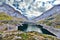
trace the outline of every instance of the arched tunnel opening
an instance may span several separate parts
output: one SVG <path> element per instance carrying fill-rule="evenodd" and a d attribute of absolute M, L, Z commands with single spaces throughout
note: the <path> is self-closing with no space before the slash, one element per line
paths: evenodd
<path fill-rule="evenodd" d="M 41 30 L 43 34 L 49 34 L 47 35 L 57 36 L 47 30 L 42 27 L 44 26 L 38 25 L 35 26 L 41 29 L 39 30 Z M 29 26 L 28 24 L 21 24 L 24 26 L 18 26 L 18 30 L 26 32 L 26 31 Z"/>

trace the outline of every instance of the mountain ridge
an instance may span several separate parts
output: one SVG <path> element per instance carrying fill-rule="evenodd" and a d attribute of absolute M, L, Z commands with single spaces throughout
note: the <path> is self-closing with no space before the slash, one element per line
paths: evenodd
<path fill-rule="evenodd" d="M 0 5 L 0 12 L 4 12 L 11 16 L 19 18 L 24 18 L 22 19 L 28 20 L 28 18 L 20 13 L 19 11 L 14 9 L 13 7 L 9 5 L 4 3 L 5 4 Z"/>
<path fill-rule="evenodd" d="M 39 16 L 31 20 L 37 21 L 47 18 L 49 16 L 51 16 L 57 12 L 59 12 L 60 10 L 60 4 L 58 5 L 56 5 L 49 10 L 48 10 Z"/>

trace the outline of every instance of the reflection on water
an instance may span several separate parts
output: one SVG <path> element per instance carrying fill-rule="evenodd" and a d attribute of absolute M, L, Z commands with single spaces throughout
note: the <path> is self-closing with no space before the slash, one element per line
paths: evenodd
<path fill-rule="evenodd" d="M 23 26 L 18 26 L 18 30 L 20 30 L 26 32 L 35 31 L 40 33 L 52 35 L 55 36 L 57 36 L 47 30 L 42 27 L 44 26 L 38 25 L 33 25 L 27 24 L 23 24 Z"/>
<path fill-rule="evenodd" d="M 42 33 L 41 29 L 37 26 L 35 25 L 23 24 L 23 26 L 18 26 L 18 30 L 25 31 L 23 32 L 35 31 L 41 33 Z"/>
<path fill-rule="evenodd" d="M 26 32 L 33 31 L 34 31 L 42 33 L 41 29 L 39 27 L 32 25 L 28 25 L 27 30 L 26 28 Z"/>

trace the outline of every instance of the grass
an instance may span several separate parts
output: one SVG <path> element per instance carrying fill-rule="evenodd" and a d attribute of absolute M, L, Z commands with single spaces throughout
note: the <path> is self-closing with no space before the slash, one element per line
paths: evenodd
<path fill-rule="evenodd" d="M 60 29 L 60 14 L 56 14 L 43 20 L 38 21 L 37 23 L 44 24 L 46 24 L 48 26 L 53 26 L 55 28 Z"/>
<path fill-rule="evenodd" d="M 21 33 L 21 31 L 9 31 L 9 32 L 7 31 L 8 32 L 0 31 L 0 34 L 3 34 L 0 40 L 13 40 L 15 38 L 16 35 L 17 37 L 21 37 L 21 39 L 18 38 L 14 40 L 36 40 L 39 39 L 39 40 L 59 40 L 55 37 L 50 35 L 42 34 L 37 32 L 27 32 L 27 33 L 23 32 Z M 14 19 L 14 17 L 12 17 L 3 12 L 0 13 L 0 20 L 13 20 Z M 15 24 L 20 22 L 17 22 L 18 20 L 21 20 L 19 18 L 16 18 L 17 19 L 17 21 L 14 22 L 9 22 L 9 21 L 2 21 L 2 22 L 0 22 L 0 25 L 11 23 L 10 24 Z M 43 20 L 40 22 L 44 24 L 46 23 L 47 25 L 51 25 L 51 21 L 48 20 L 45 20 L 45 21 Z M 5 29 L 6 31 L 7 29 Z M 17 33 L 17 32 L 19 32 Z M 10 33 L 11 33 L 11 34 Z M 16 33 L 16 34 L 15 34 Z M 20 33 L 20 34 L 19 33 Z M 5 36 L 4 35 L 5 35 Z M 3 37 L 4 36 L 4 37 Z M 36 38 L 37 38 L 37 39 Z"/>
<path fill-rule="evenodd" d="M 20 31 L 14 31 L 15 33 L 12 33 L 13 31 L 11 31 L 10 33 L 12 33 L 12 34 L 7 34 L 7 33 L 9 33 L 9 32 L 6 32 L 5 33 L 3 32 L 2 34 L 6 34 L 4 37 L 2 37 L 2 40 L 13 40 L 15 38 L 16 35 L 17 37 L 21 37 L 20 39 L 18 38 L 14 40 L 37 40 L 36 38 L 38 38 L 39 40 L 59 40 L 55 37 L 50 35 L 42 34 L 37 32 L 27 32 L 26 34 L 25 32 L 21 33 L 20 34 L 16 32 L 20 32 Z M 15 34 L 15 33 L 17 33 L 17 34 Z"/>
<path fill-rule="evenodd" d="M 23 18 L 19 18 L 13 17 L 9 15 L 4 12 L 0 12 L 0 25 L 7 24 L 20 24 L 20 21 L 24 21 L 24 19 Z"/>
<path fill-rule="evenodd" d="M 0 12 L 0 20 L 12 20 L 12 17 L 3 12 Z"/>

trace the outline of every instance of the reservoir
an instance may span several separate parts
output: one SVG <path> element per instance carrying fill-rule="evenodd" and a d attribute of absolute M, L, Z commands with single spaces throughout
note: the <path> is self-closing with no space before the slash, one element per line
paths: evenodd
<path fill-rule="evenodd" d="M 25 31 L 23 32 L 28 32 L 33 31 L 45 34 L 56 36 L 47 30 L 42 27 L 44 26 L 38 25 L 33 25 L 27 24 L 23 24 L 23 26 L 18 26 L 18 30 Z"/>

